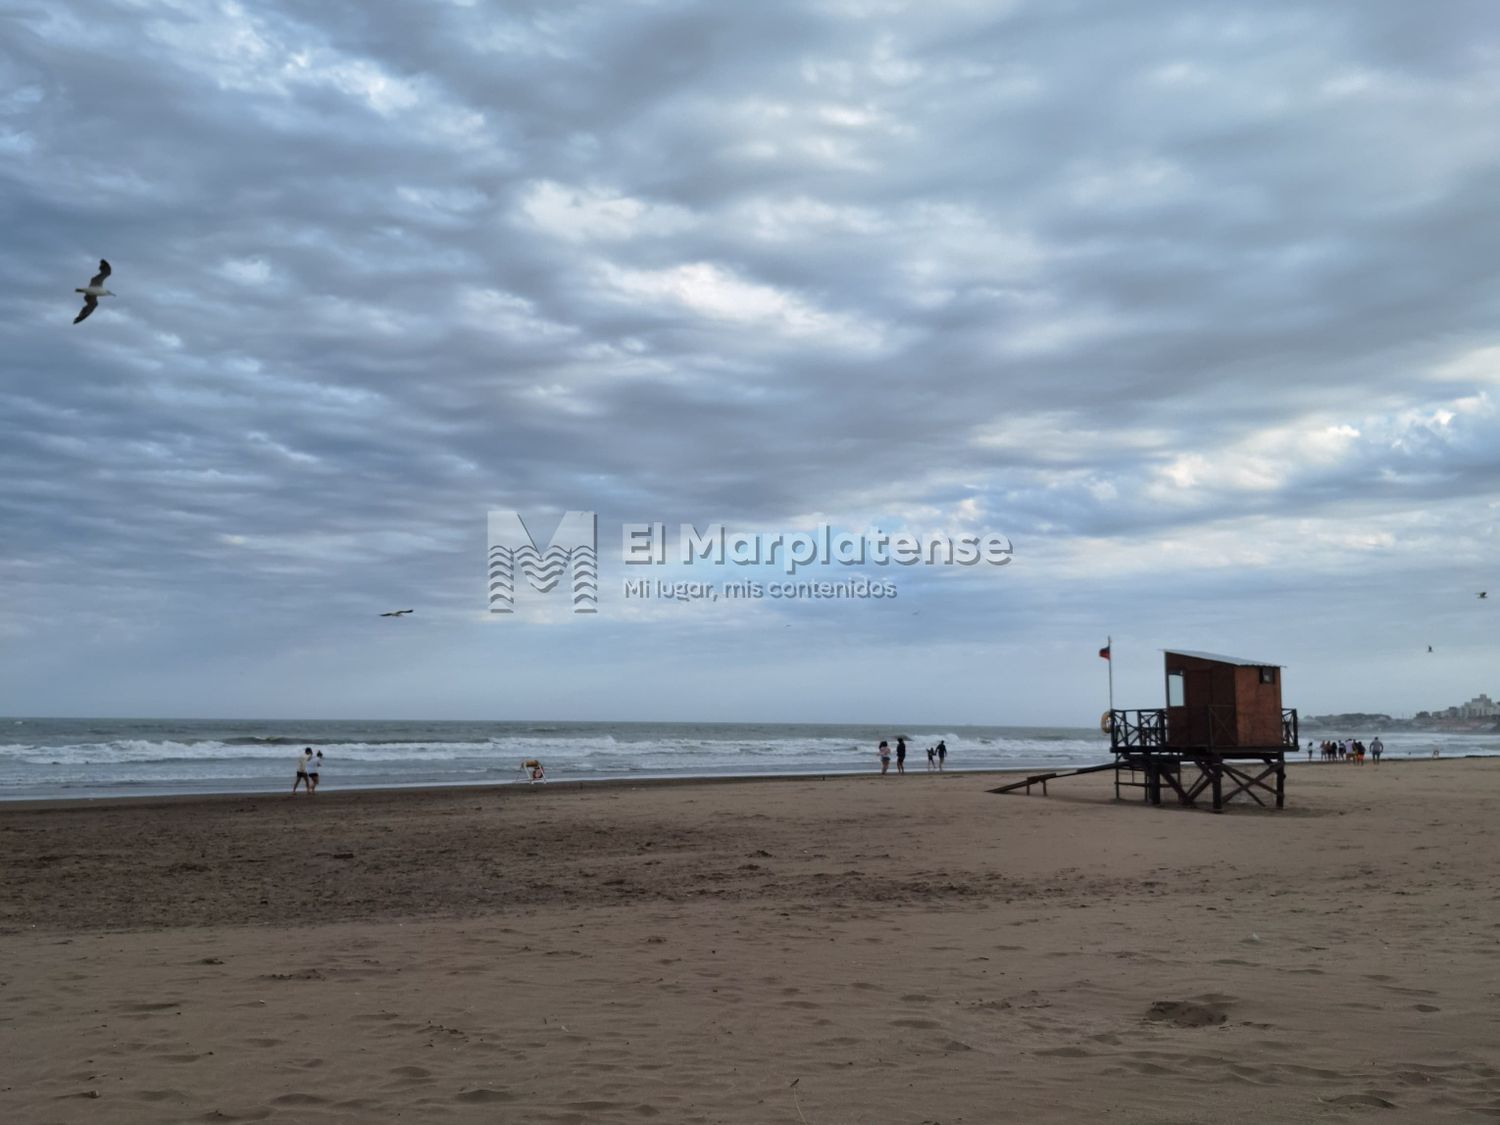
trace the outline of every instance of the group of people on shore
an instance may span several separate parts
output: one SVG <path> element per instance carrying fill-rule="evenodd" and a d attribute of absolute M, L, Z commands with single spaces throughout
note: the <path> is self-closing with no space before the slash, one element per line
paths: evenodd
<path fill-rule="evenodd" d="M 942 772 L 947 754 L 946 742 L 940 739 L 935 745 L 927 747 L 928 772 Z M 888 773 L 892 758 L 892 751 L 888 740 L 881 739 L 878 748 L 881 776 Z M 896 771 L 899 775 L 904 775 L 907 746 L 905 737 L 901 736 L 896 739 L 895 755 Z"/>
<path fill-rule="evenodd" d="M 1363 742 L 1354 739 L 1326 740 L 1317 745 L 1323 761 L 1351 761 L 1357 764 L 1363 764 L 1367 754 L 1378 764 L 1384 751 L 1384 744 L 1377 735 L 1367 747 Z M 1307 752 L 1309 761 L 1312 760 L 1315 744 L 1309 740 Z"/>
<path fill-rule="evenodd" d="M 295 796 L 299 788 L 305 785 L 308 795 L 314 795 L 319 782 L 323 758 L 321 748 L 315 754 L 311 747 L 306 747 L 298 759 L 295 779 L 291 793 Z"/>

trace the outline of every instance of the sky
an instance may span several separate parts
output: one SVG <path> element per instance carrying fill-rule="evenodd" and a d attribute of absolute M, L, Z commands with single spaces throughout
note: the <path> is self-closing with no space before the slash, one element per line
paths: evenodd
<path fill-rule="evenodd" d="M 1162 649 L 1208 650 L 1284 664 L 1284 703 L 1307 713 L 1361 710 L 1405 714 L 1500 692 L 1500 279 L 1500 15 L 1487 0 L 1209 3 L 1180 0 L 848 0 L 370 5 L 349 0 L 0 2 L 0 714 L 51 715 L 909 722 L 1091 726 L 1115 705 L 1162 706 Z M 775 535 L 815 529 L 1006 538 L 1007 566 L 826 567 L 808 579 L 892 583 L 891 598 L 627 599 L 622 524 L 658 522 Z M 599 612 L 518 585 L 514 614 L 489 613 L 486 560 L 488 512 L 518 511 L 541 548 L 566 511 L 596 513 Z M 672 581 L 776 580 L 779 570 L 662 567 Z M 71 324 L 100 257 L 115 271 L 94 315 Z"/>

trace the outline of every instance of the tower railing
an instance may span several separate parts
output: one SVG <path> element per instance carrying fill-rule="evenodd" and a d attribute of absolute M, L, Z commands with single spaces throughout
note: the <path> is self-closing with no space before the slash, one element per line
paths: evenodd
<path fill-rule="evenodd" d="M 1177 735 L 1175 744 L 1227 750 L 1239 748 L 1236 711 L 1231 705 L 1219 704 L 1198 708 L 1114 709 L 1109 712 L 1109 731 L 1112 751 L 1119 754 L 1173 746 L 1173 734 Z M 1298 715 L 1296 709 L 1282 709 L 1280 745 L 1294 748 L 1299 745 Z M 1176 732 L 1169 730 L 1168 711 L 1177 712 Z M 1184 737 L 1185 731 L 1193 731 L 1192 736 Z"/>

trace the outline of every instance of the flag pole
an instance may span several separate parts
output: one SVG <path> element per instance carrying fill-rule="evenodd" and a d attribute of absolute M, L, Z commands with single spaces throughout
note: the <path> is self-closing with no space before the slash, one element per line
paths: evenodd
<path fill-rule="evenodd" d="M 1107 660 L 1109 680 L 1109 707 L 1112 714 L 1114 709 L 1113 692 L 1113 682 L 1112 637 L 1107 636 L 1107 643 L 1106 648 L 1110 655 Z"/>

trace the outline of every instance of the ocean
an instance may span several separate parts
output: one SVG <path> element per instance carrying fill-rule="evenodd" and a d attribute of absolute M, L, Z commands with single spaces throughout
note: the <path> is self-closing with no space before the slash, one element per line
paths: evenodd
<path fill-rule="evenodd" d="M 861 773 L 878 771 L 878 740 L 908 735 L 908 772 L 925 773 L 927 746 L 946 740 L 949 770 L 1044 769 L 1094 764 L 1108 760 L 1108 741 L 1096 729 L 1060 727 L 962 726 L 879 727 L 856 725 L 558 722 L 100 719 L 0 718 L 0 799 L 227 793 L 289 793 L 302 746 L 323 750 L 323 789 L 508 784 L 527 780 L 520 763 L 533 757 L 544 762 L 548 781 Z M 1436 744 L 1445 756 L 1500 755 L 1500 735 L 1454 735 L 1402 732 L 1384 737 L 1389 757 L 1428 757 Z M 1336 737 L 1338 732 L 1303 732 L 1303 738 Z"/>

